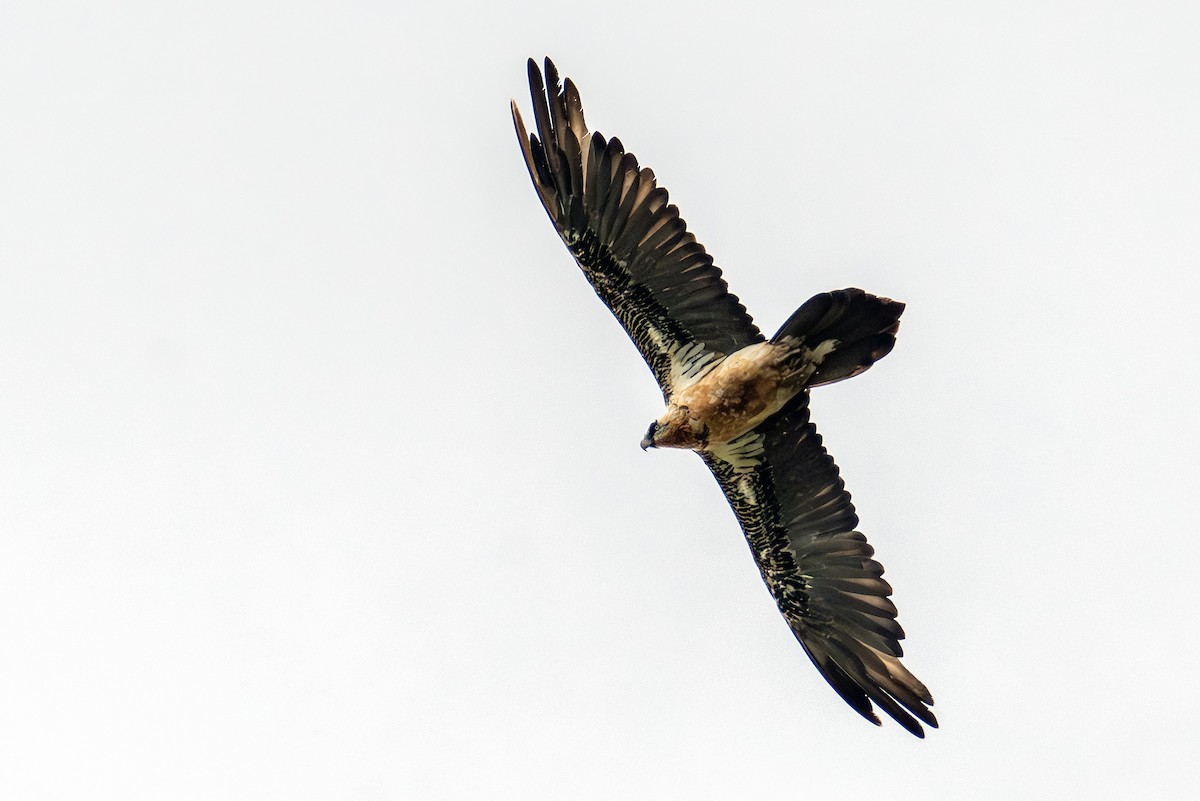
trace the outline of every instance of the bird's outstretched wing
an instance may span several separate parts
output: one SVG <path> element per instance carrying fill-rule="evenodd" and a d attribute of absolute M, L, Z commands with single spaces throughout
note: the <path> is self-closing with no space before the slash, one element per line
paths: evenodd
<path fill-rule="evenodd" d="M 892 591 L 864 536 L 854 530 L 859 521 L 838 470 L 810 419 L 806 392 L 785 409 L 753 431 L 713 453 L 700 453 L 717 479 L 740 522 L 762 576 L 796 638 L 830 685 L 859 714 L 878 725 L 872 701 L 917 737 L 925 736 L 918 720 L 937 728 L 929 690 L 901 664 L 903 631 L 896 621 L 896 608 L 888 597 Z"/>
<path fill-rule="evenodd" d="M 531 178 L 550 219 L 600 298 L 620 321 L 649 365 L 666 397 L 680 377 L 687 379 L 718 354 L 725 355 L 763 338 L 745 309 L 731 293 L 709 254 L 690 232 L 649 168 L 640 168 L 634 155 L 625 151 L 620 141 L 587 131 L 578 92 L 569 78 L 562 87 L 554 64 L 546 58 L 546 85 L 535 62 L 529 59 L 528 70 L 537 134 L 529 135 L 514 101 L 511 112 Z"/>

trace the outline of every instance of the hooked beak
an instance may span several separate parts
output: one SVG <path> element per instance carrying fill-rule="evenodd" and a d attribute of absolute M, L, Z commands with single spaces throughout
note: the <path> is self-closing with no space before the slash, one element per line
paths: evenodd
<path fill-rule="evenodd" d="M 647 433 L 640 442 L 640 446 L 643 451 L 656 447 L 653 439 L 657 428 L 657 422 L 651 424 Z"/>

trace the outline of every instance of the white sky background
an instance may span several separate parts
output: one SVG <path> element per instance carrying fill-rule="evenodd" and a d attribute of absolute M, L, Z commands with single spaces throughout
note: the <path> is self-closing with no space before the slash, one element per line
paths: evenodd
<path fill-rule="evenodd" d="M 0 782 L 7 798 L 681 798 L 885 795 L 890 798 L 1182 798 L 1195 791 L 1197 530 L 1200 216 L 1200 14 L 1191 3 L 808 3 L 732 13 L 729 4 L 505 4 L 501 11 L 442 1 L 416 13 L 400 3 L 206 3 L 4 3 L 0 16 Z M 863 377 L 816 392 L 813 410 L 897 594 L 910 668 L 932 688 L 942 726 L 921 743 L 889 721 L 879 731 L 855 716 L 814 671 L 773 607 L 726 502 L 695 456 L 636 447 L 662 403 L 647 369 L 561 247 L 528 182 L 509 120 L 509 97 L 528 109 L 524 59 L 549 53 L 579 85 L 591 127 L 623 140 L 656 174 L 768 333 L 815 292 L 854 285 L 908 302 L 896 351 Z"/>

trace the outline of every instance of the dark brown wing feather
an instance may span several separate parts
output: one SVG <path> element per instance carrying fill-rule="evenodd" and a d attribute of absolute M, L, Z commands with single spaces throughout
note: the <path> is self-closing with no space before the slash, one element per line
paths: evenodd
<path fill-rule="evenodd" d="M 529 135 L 514 101 L 512 108 L 514 123 L 533 183 L 550 218 L 596 292 L 625 328 L 667 395 L 674 365 L 677 375 L 687 362 L 710 353 L 726 354 L 764 339 L 701 244 L 696 241 L 650 169 L 640 168 L 637 159 L 616 139 L 606 140 L 600 133 L 588 134 L 577 89 L 569 79 L 560 87 L 557 71 L 549 58 L 545 61 L 547 84 L 532 58 L 528 70 L 537 134 Z"/>
<path fill-rule="evenodd" d="M 896 621 L 896 608 L 889 598 L 891 590 L 865 536 L 854 530 L 859 521 L 839 473 L 809 418 L 807 392 L 785 410 L 764 422 L 756 432 L 762 436 L 760 456 L 737 466 L 712 454 L 701 454 L 716 477 L 741 524 L 763 578 L 789 626 L 821 674 L 851 707 L 878 726 L 872 700 L 915 736 L 925 736 L 918 719 L 935 728 L 930 691 L 901 664 L 903 631 Z"/>

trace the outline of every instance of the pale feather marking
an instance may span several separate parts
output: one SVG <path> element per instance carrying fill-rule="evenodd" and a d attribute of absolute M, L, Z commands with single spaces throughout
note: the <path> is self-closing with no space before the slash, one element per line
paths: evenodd
<path fill-rule="evenodd" d="M 735 472 L 744 473 L 754 470 L 761 465 L 764 452 L 764 437 L 761 433 L 752 430 L 727 442 L 714 444 L 708 449 L 713 455 L 731 466 Z M 744 478 L 738 485 L 752 502 L 757 502 L 753 492 Z"/>
<path fill-rule="evenodd" d="M 695 342 L 682 346 L 675 344 L 668 350 L 671 363 L 670 386 L 673 393 L 693 385 L 710 372 L 722 358 L 721 354 L 706 350 L 703 343 Z"/>
<path fill-rule="evenodd" d="M 647 324 L 645 329 L 647 338 L 660 350 L 664 350 L 668 349 L 668 343 L 662 332 L 652 325 Z"/>
<path fill-rule="evenodd" d="M 841 344 L 839 340 L 835 339 L 828 339 L 823 341 L 814 348 L 809 351 L 808 358 L 816 365 L 818 365 Z"/>

